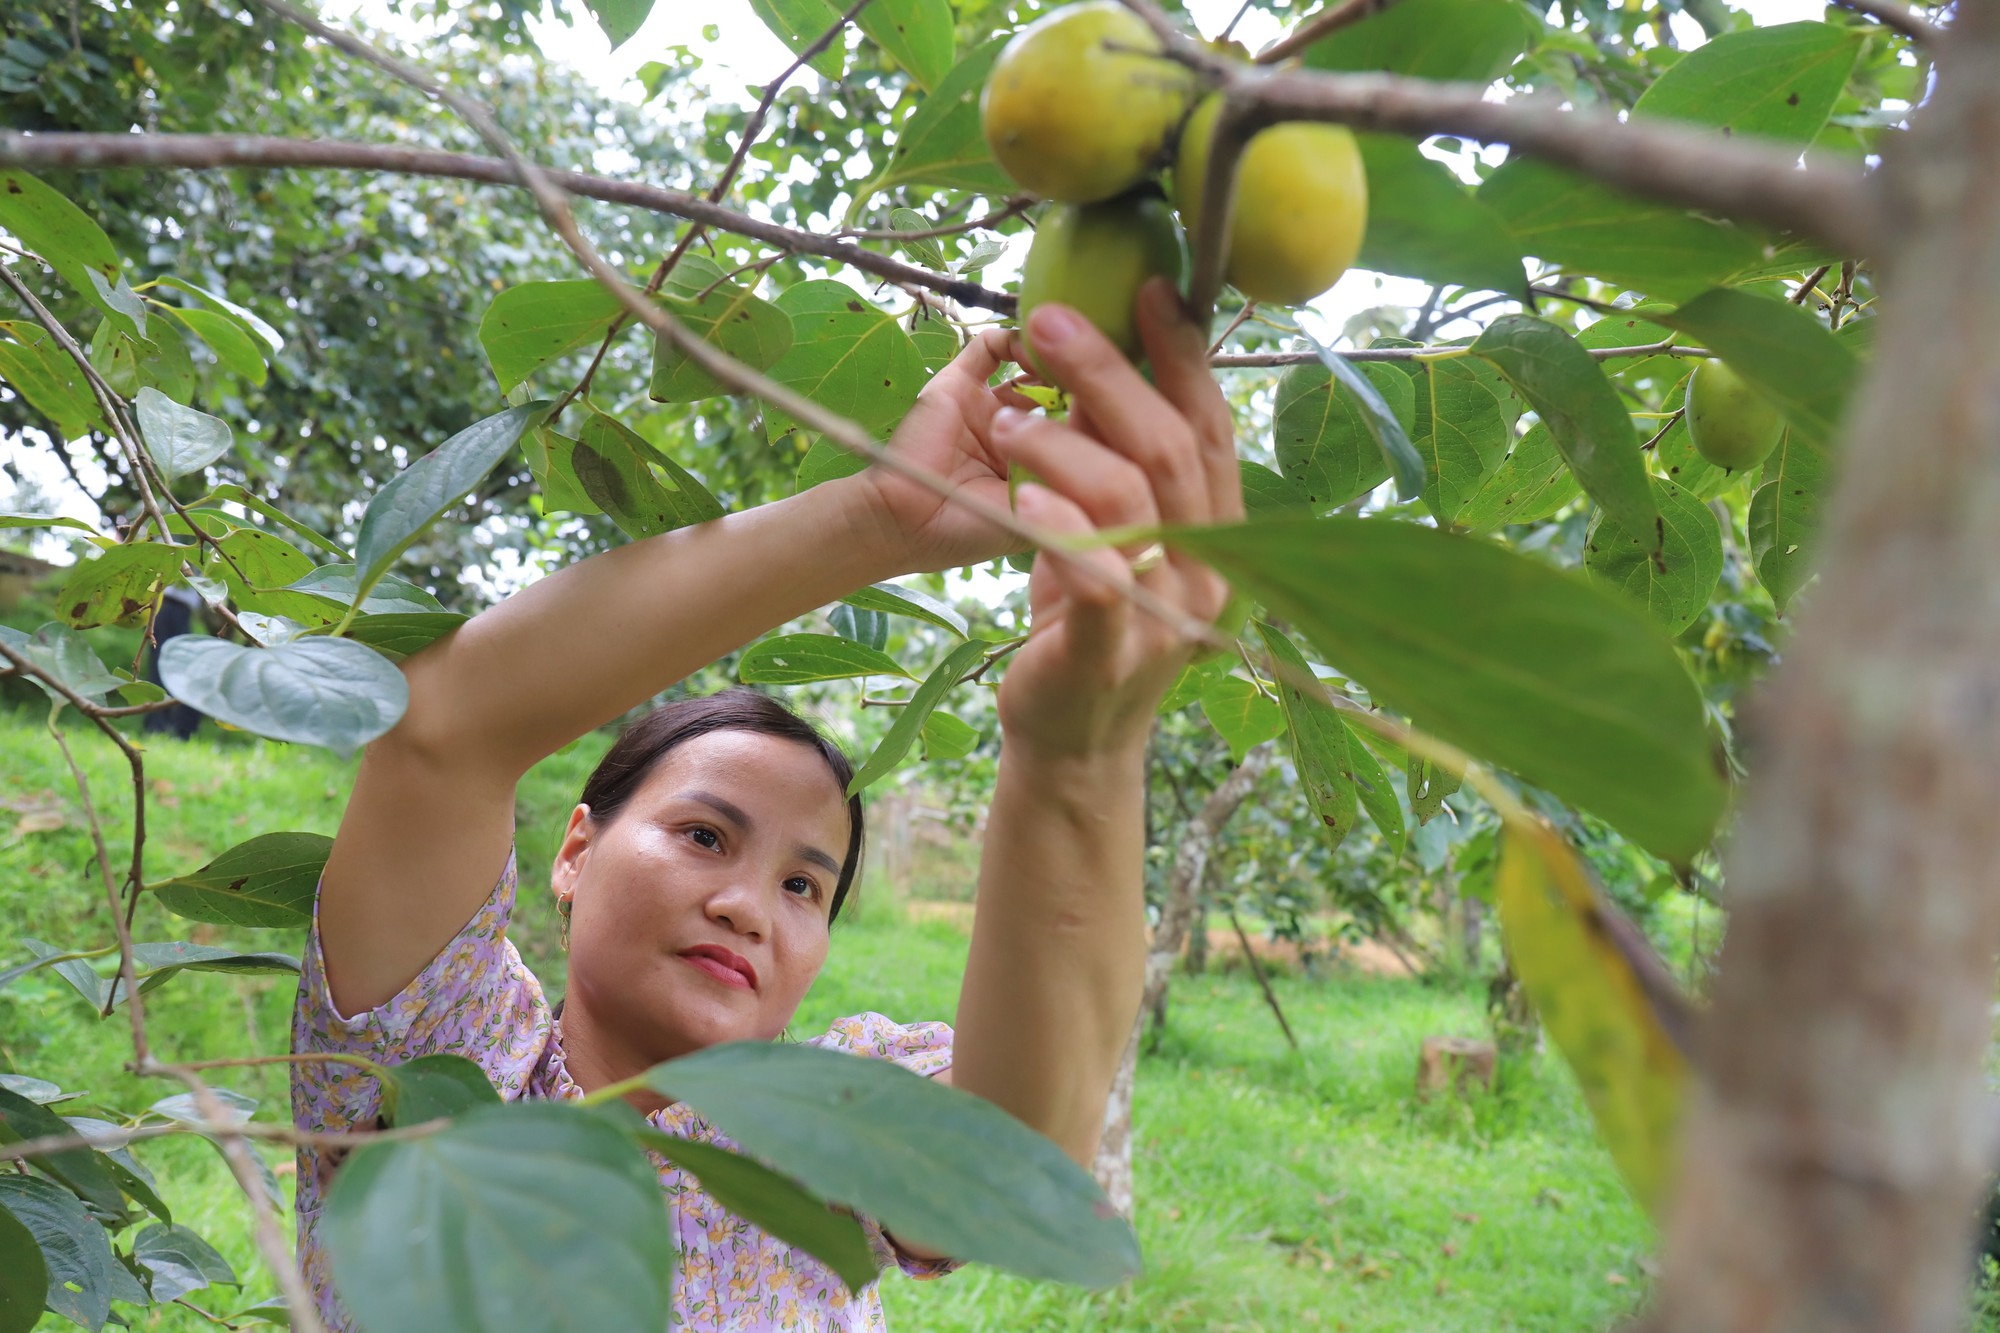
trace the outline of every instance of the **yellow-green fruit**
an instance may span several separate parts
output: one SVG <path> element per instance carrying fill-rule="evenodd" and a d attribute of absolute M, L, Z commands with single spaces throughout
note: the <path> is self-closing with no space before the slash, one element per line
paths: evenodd
<path fill-rule="evenodd" d="M 1711 463 L 1737 472 L 1755 467 L 1773 452 L 1782 434 L 1783 422 L 1778 412 L 1734 371 L 1720 359 L 1703 360 L 1691 375 L 1686 396 L 1686 418 L 1690 439 L 1699 454 Z"/>
<path fill-rule="evenodd" d="M 1098 204 L 1054 206 L 1040 219 L 1024 266 L 1019 298 L 1019 323 L 1025 331 L 1031 311 L 1044 302 L 1055 301 L 1076 309 L 1132 359 L 1142 351 L 1134 312 L 1137 292 L 1147 279 L 1160 274 L 1178 282 L 1185 263 L 1180 229 L 1164 199 L 1135 194 Z"/>
<path fill-rule="evenodd" d="M 1355 138 L 1345 127 L 1311 122 L 1289 122 L 1265 128 L 1251 138 L 1239 161 L 1226 270 L 1227 281 L 1252 300 L 1289 306 L 1301 304 L 1329 289 L 1358 257 L 1365 231 L 1368 201 L 1365 171 Z M 1190 231 L 1198 230 L 1201 198 L 1221 98 L 1216 94 L 1199 105 L 1183 130 L 1174 173 L 1174 199 Z"/>
<path fill-rule="evenodd" d="M 1164 160 L 1172 135 L 1199 91 L 1192 71 L 1165 56 L 1159 39 L 1146 23 L 1115 0 L 1093 0 L 1059 9 L 1023 29 L 1003 49 L 987 79 L 981 102 L 983 133 L 997 163 L 1023 188 L 1042 197 L 1070 203 L 1098 202 L 1128 192 Z"/>

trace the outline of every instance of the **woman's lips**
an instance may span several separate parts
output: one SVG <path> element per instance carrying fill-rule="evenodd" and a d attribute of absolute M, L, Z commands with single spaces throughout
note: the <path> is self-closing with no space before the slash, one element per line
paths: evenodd
<path fill-rule="evenodd" d="M 754 990 L 756 985 L 754 969 L 748 961 L 719 946 L 701 945 L 682 952 L 678 956 L 720 983 L 737 989 Z"/>

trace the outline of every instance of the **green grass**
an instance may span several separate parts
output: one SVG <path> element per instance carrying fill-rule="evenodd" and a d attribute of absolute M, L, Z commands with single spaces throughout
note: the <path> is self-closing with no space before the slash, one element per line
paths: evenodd
<path fill-rule="evenodd" d="M 1524 1062 L 1496 1095 L 1419 1106 L 1411 1096 L 1417 1046 L 1423 1035 L 1482 1031 L 1482 998 L 1475 988 L 1362 978 L 1279 977 L 1275 984 L 1304 1049 L 1289 1052 L 1249 978 L 1232 973 L 1176 981 L 1170 1033 L 1141 1066 L 1136 1105 L 1137 1222 L 1149 1265 L 1143 1279 L 1110 1293 L 1082 1293 L 970 1269 L 938 1282 L 884 1281 L 891 1326 L 904 1330 L 1181 1329 L 1578 1330 L 1606 1326 L 1643 1299 L 1649 1226 L 1623 1193 L 1567 1075 L 1552 1055 Z M 242 838 L 277 829 L 333 830 L 353 767 L 320 752 L 228 737 L 151 749 L 150 878 L 192 867 Z M 64 829 L 23 834 L 0 812 L 0 966 L 17 958 L 22 934 L 70 947 L 110 940 L 101 887 L 65 768 L 33 715 L 0 711 L 0 801 L 14 807 L 53 796 L 70 815 Z M 838 1015 L 873 1008 L 901 1020 L 951 1016 L 967 938 L 947 922 L 910 923 L 877 883 L 868 885 L 859 912 L 836 929 L 831 960 L 795 1024 L 808 1033 Z M 127 1114 L 176 1089 L 123 1074 L 130 1036 L 121 1019 L 99 1022 L 61 981 L 39 973 L 0 990 L 0 1066 L 89 1091 L 69 1113 Z M 293 989 L 288 979 L 184 975 L 148 998 L 150 1026 L 162 1055 L 189 1059 L 283 1050 Z M 557 990 L 562 976 L 547 893 L 547 864 L 584 776 L 606 742 L 594 737 L 535 770 L 519 795 L 523 895 L 516 934 L 529 958 Z M 178 1216 L 212 1240 L 249 1280 L 240 1302 L 209 1291 L 194 1299 L 225 1313 L 271 1293 L 240 1198 L 207 1145 L 180 1139 L 141 1147 Z M 122 760 L 102 739 L 77 729 L 73 739 L 118 848 L 130 800 Z M 144 905 L 140 939 L 211 938 L 297 952 L 296 933 L 210 931 Z M 281 1071 L 223 1070 L 216 1081 L 262 1099 L 265 1118 L 285 1114 Z M 212 1330 L 189 1311 L 134 1315 L 139 1328 Z"/>

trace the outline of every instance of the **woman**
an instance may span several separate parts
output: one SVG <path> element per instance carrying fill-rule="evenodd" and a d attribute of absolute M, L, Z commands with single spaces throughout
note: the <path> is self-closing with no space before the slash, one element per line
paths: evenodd
<path fill-rule="evenodd" d="M 660 710 L 628 731 L 589 782 L 552 868 L 552 886 L 569 927 L 570 983 L 559 1021 L 504 936 L 512 900 L 515 783 L 537 761 L 765 631 L 889 575 L 989 560 L 1011 546 L 1006 534 L 901 478 L 874 469 L 766 506 L 612 550 L 538 582 L 406 662 L 410 710 L 365 756 L 323 879 L 293 1034 L 297 1052 L 356 1053 L 389 1063 L 446 1050 L 478 1060 L 506 1097 L 574 1097 L 716 1042 L 779 1037 L 827 956 L 829 923 L 850 888 L 861 850 L 860 805 L 845 798 L 846 760 L 780 708 L 739 692 Z M 1143 969 L 1142 792 L 1144 745 L 1156 706 L 1190 655 L 1187 643 L 1123 599 L 1131 581 L 1204 620 L 1219 614 L 1226 588 L 1200 564 L 1102 549 L 1080 557 L 1099 577 L 1044 558 L 1031 575 L 1032 630 L 999 684 L 1002 754 L 981 866 L 974 932 L 955 1025 L 898 1026 L 875 1014 L 840 1022 L 820 1043 L 894 1061 L 994 1101 L 1088 1163 L 1139 996 Z M 1142 291 L 1138 313 L 1157 388 L 1072 309 L 1043 305 L 1029 323 L 1037 353 L 1076 405 L 1067 425 L 1029 416 L 1017 395 L 987 386 L 1004 362 L 1022 359 L 1009 333 L 985 331 L 928 385 L 890 443 L 900 454 L 993 504 L 1005 504 L 1010 463 L 1044 479 L 1019 489 L 1017 512 L 1052 532 L 1235 520 L 1243 513 L 1229 411 L 1207 367 L 1204 338 L 1163 280 Z M 851 1298 L 823 1266 L 726 1214 L 677 1171 L 663 1171 L 680 1243 L 677 1328 L 872 1329 L 883 1326 L 875 1288 Z M 294 1115 L 307 1130 L 372 1124 L 379 1091 L 349 1064 L 295 1064 Z M 300 1252 L 331 1328 L 346 1328 L 314 1231 L 329 1163 L 300 1153 Z M 672 1134 L 715 1137 L 688 1109 L 635 1097 L 635 1105 Z M 950 1265 L 870 1230 L 882 1256 L 921 1276 Z"/>

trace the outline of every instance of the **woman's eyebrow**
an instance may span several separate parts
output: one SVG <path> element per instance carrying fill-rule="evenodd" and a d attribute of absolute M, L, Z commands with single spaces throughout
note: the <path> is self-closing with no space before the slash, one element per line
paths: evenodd
<path fill-rule="evenodd" d="M 754 832 L 754 822 L 748 813 L 732 802 L 707 791 L 692 791 L 683 794 L 685 798 L 708 806 L 748 835 Z M 796 853 L 800 858 L 823 868 L 832 874 L 839 875 L 843 868 L 830 854 L 809 845 L 801 844 Z"/>

